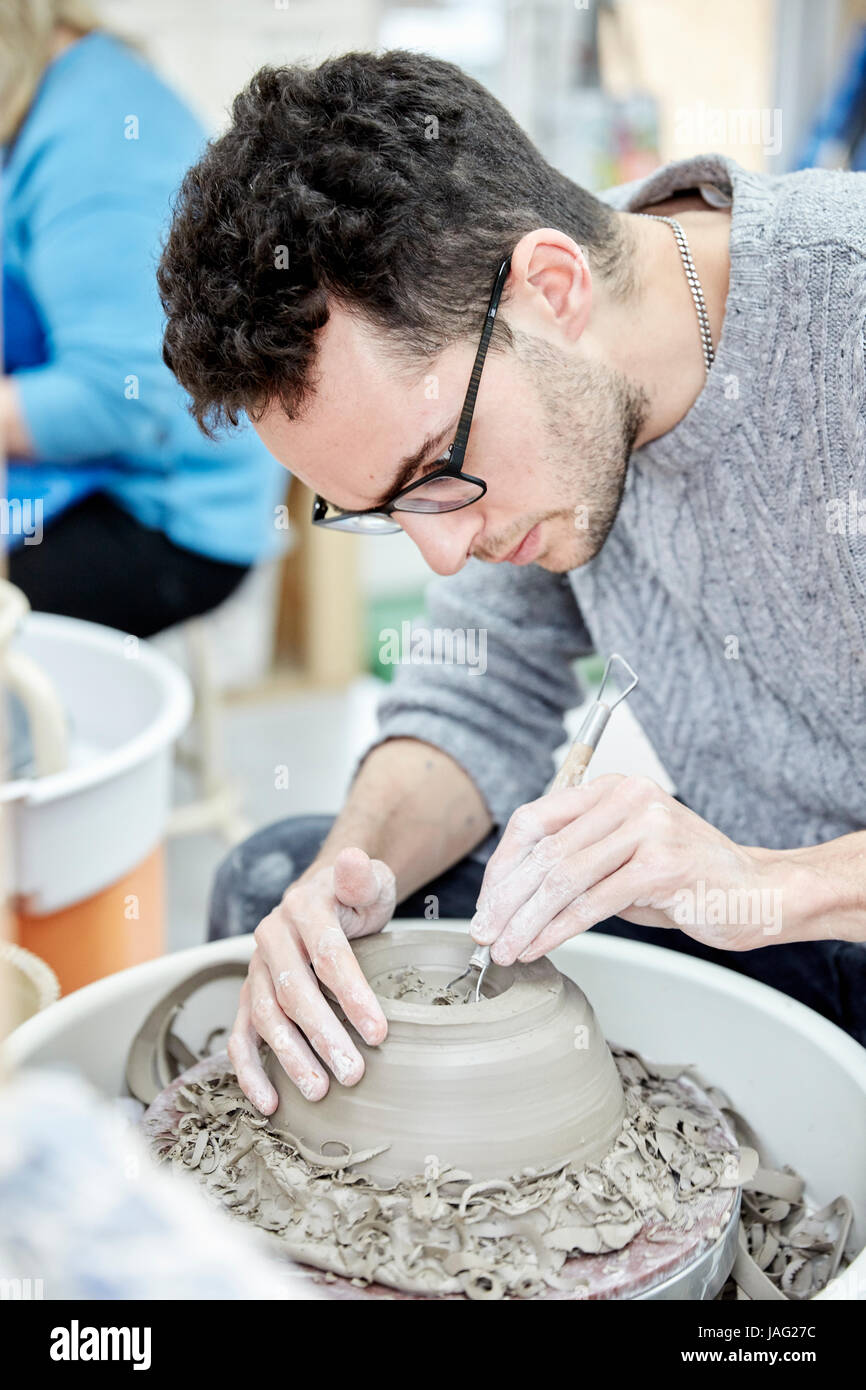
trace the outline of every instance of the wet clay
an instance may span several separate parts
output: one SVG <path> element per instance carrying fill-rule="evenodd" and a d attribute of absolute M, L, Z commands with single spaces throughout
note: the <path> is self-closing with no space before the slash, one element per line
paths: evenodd
<path fill-rule="evenodd" d="M 622 1083 L 595 1014 L 583 992 L 546 959 L 509 968 L 491 967 L 485 980 L 485 998 L 466 1002 L 466 984 L 445 988 L 466 965 L 467 944 L 464 936 L 434 929 L 388 931 L 353 943 L 358 962 L 381 1002 L 389 1033 L 375 1048 L 353 1035 L 366 1067 L 359 1084 L 349 1088 L 333 1083 L 321 1102 L 306 1101 L 270 1052 L 264 1066 L 280 1100 L 271 1127 L 297 1136 L 311 1153 L 327 1154 L 329 1141 L 338 1141 L 369 1156 L 356 1162 L 355 1171 L 387 1185 L 423 1173 L 427 1156 L 434 1153 L 442 1164 L 491 1179 L 512 1178 L 526 1168 L 597 1161 L 607 1152 L 622 1127 L 625 1110 Z"/>
<path fill-rule="evenodd" d="M 559 1132 L 546 1092 L 537 1110 L 523 1072 L 533 1070 L 532 1039 L 563 1049 L 563 1019 L 573 1025 L 580 1052 L 597 1045 L 594 1017 L 579 989 L 574 996 L 548 961 L 535 963 L 553 972 L 531 975 L 528 992 L 513 994 L 513 971 L 491 970 L 482 1006 L 446 996 L 454 965 L 425 934 L 407 932 L 386 934 L 384 951 L 368 953 L 367 970 L 400 1043 L 386 1065 L 415 1071 L 396 1123 L 381 1120 L 372 1145 L 359 1144 L 359 1108 L 343 1110 L 344 1128 L 330 1121 L 310 1140 L 308 1114 L 322 1109 L 305 1102 L 297 1129 L 264 1118 L 241 1093 L 225 1053 L 198 1061 L 174 1031 L 172 1021 L 188 996 L 206 980 L 244 968 L 220 964 L 182 983 L 155 1007 L 132 1044 L 127 1072 L 131 1093 L 153 1103 L 143 1123 L 157 1156 L 196 1176 L 217 1203 L 263 1230 L 285 1255 L 366 1287 L 383 1285 L 412 1294 L 473 1297 L 623 1297 L 611 1289 L 624 1265 L 689 1238 L 717 1234 L 736 1217 L 737 1186 L 741 1188 L 740 1245 L 725 1297 L 808 1298 L 839 1269 L 853 1215 L 844 1197 L 818 1212 L 808 1211 L 798 1175 L 758 1164 L 757 1139 L 724 1096 L 687 1068 L 650 1065 L 633 1053 L 607 1047 L 567 1076 L 579 1084 L 570 1101 L 591 1111 L 593 1096 L 579 1086 L 610 1063 L 622 1109 L 605 1149 L 594 1156 L 516 1165 L 506 1177 L 492 1175 L 486 1150 L 477 1165 L 461 1167 L 428 1142 L 416 1167 L 395 1174 L 388 1132 L 402 1132 L 425 1103 L 426 1081 L 450 1054 L 471 1071 L 485 1057 L 495 1076 L 498 1051 L 522 1036 L 511 1093 L 523 1133 L 541 1118 L 547 1147 Z M 394 962 L 392 937 L 407 936 L 418 963 Z M 499 1090 L 493 1086 L 492 1124 L 501 1132 Z M 395 1167 L 412 1162 L 412 1144 Z M 332 1086 L 345 1099 L 362 1093 Z M 466 1050 L 467 1031 L 479 1047 Z M 456 1129 L 466 1135 L 465 1114 Z"/>
<path fill-rule="evenodd" d="M 586 1263 L 572 1257 L 622 1251 L 641 1234 L 668 1245 L 690 1229 L 716 1194 L 716 1234 L 734 1216 L 741 1169 L 733 1135 L 717 1112 L 675 1079 L 654 1074 L 635 1054 L 617 1053 L 616 1061 L 625 1099 L 625 1118 L 615 1141 L 599 1163 L 558 1165 L 500 1180 L 455 1169 L 430 1154 L 416 1176 L 384 1187 L 362 1173 L 369 1155 L 334 1142 L 327 1158 L 290 1133 L 272 1128 L 243 1095 L 227 1063 L 207 1079 L 182 1083 L 171 1098 L 173 1120 L 168 1135 L 161 1116 L 151 1126 L 159 1155 L 181 1169 L 194 1171 L 213 1197 L 229 1211 L 263 1229 L 287 1256 L 332 1273 L 421 1294 L 461 1294 L 474 1298 L 535 1297 L 553 1290 L 587 1298 L 593 1293 Z"/>
<path fill-rule="evenodd" d="M 468 984 L 464 981 L 456 985 L 446 984 L 424 975 L 415 966 L 405 966 L 398 969 L 387 972 L 376 980 L 375 987 L 379 997 L 437 1006 L 466 1005 L 474 1002 L 475 978 Z"/>

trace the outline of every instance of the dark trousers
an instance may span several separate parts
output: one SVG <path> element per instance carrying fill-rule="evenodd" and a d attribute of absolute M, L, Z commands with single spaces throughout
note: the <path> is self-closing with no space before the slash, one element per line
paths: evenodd
<path fill-rule="evenodd" d="M 680 930 L 638 926 L 613 917 L 591 929 L 699 957 L 772 986 L 816 1010 L 866 1046 L 866 945 L 837 941 L 771 945 L 746 952 L 725 952 L 695 941 Z M 311 864 L 333 821 L 326 815 L 290 818 L 264 828 L 236 847 L 220 866 L 213 886 L 209 923 L 210 940 L 249 932 L 278 904 L 287 886 Z M 473 915 L 485 866 L 467 858 L 407 898 L 396 910 L 396 917 L 432 917 L 435 897 L 435 915 L 441 918 L 468 918 Z"/>
<path fill-rule="evenodd" d="M 221 562 L 174 545 L 162 532 L 145 527 L 103 494 L 93 494 L 47 524 L 40 544 L 19 546 L 9 554 L 9 579 L 24 591 L 33 610 L 98 622 L 145 639 L 179 622 L 214 609 L 235 590 L 249 567 Z"/>

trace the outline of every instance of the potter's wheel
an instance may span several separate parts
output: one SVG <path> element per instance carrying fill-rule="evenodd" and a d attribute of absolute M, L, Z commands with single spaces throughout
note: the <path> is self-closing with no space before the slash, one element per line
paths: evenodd
<path fill-rule="evenodd" d="M 694 1301 L 715 1298 L 730 1274 L 736 1252 L 740 1199 L 739 1187 L 708 1192 L 695 1203 L 694 1222 L 688 1231 L 666 1230 L 662 1223 L 638 1235 L 625 1250 L 603 1255 L 582 1255 L 568 1260 L 562 1272 L 576 1281 L 583 1280 L 573 1291 L 546 1289 L 537 1297 L 557 1301 L 669 1300 Z M 147 1111 L 141 1125 L 149 1142 L 158 1152 L 173 1140 L 181 1113 L 175 1101 L 180 1088 L 216 1078 L 231 1067 L 226 1053 L 218 1053 L 195 1064 L 162 1091 Z M 329 1296 L 341 1300 L 428 1300 L 432 1298 L 463 1299 L 463 1294 L 428 1295 L 406 1292 L 374 1282 L 362 1288 L 349 1279 L 291 1261 L 280 1248 L 279 1252 L 290 1267 L 303 1272 Z M 686 1100 L 714 1110 L 712 1103 L 692 1078 L 683 1075 L 667 1083 Z M 737 1147 L 726 1120 L 718 1111 L 718 1141 Z"/>
<path fill-rule="evenodd" d="M 464 961 L 465 940 L 434 928 L 423 932 L 399 930 L 355 942 L 356 955 L 388 1018 L 388 1037 L 375 1049 L 358 1040 L 367 1071 L 355 1088 L 333 1085 L 323 1102 L 303 1099 L 271 1054 L 264 1061 L 280 1100 L 273 1117 L 262 1117 L 242 1094 L 225 1053 L 196 1062 L 168 1029 L 177 1006 L 204 979 L 193 980 L 156 1007 L 133 1046 L 131 1075 L 149 1055 L 159 1080 L 143 1124 L 154 1149 L 181 1169 L 194 1170 L 210 1198 L 261 1229 L 285 1259 L 340 1298 L 501 1297 L 601 1300 L 714 1298 L 727 1279 L 736 1251 L 741 1176 L 734 1135 L 726 1119 L 694 1079 L 678 1068 L 654 1067 L 624 1049 L 612 1055 L 587 997 L 547 960 L 489 972 L 489 995 L 479 1003 L 442 999 L 442 988 Z M 188 1070 L 160 1092 L 171 1075 L 165 1047 Z M 140 1046 L 143 1035 L 162 1040 L 155 1050 Z"/>

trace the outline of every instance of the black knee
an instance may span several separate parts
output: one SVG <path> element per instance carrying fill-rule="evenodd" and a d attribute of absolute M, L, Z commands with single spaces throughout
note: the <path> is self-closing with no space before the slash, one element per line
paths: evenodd
<path fill-rule="evenodd" d="M 220 865 L 215 876 L 210 899 L 208 934 L 210 940 L 250 933 L 277 906 L 288 886 L 312 863 L 334 820 L 327 816 L 298 816 L 264 827 L 232 849 Z"/>

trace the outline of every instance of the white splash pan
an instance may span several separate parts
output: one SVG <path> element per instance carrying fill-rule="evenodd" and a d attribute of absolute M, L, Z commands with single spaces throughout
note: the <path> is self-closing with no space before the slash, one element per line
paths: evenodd
<path fill-rule="evenodd" d="M 11 845 L 11 892 L 25 896 L 29 910 L 40 914 L 62 909 L 108 887 L 141 862 L 161 841 L 169 809 L 173 743 L 189 720 L 193 698 L 187 678 L 175 665 L 143 641 L 101 625 L 40 613 L 29 613 L 10 646 L 35 661 L 57 690 L 70 722 L 70 755 L 68 768 L 51 775 L 19 779 L 0 786 L 0 802 L 5 803 Z"/>
<path fill-rule="evenodd" d="M 841 1193 L 850 1197 L 856 1214 L 850 1249 L 858 1254 L 851 1265 L 818 1298 L 866 1299 L 866 1050 L 813 1011 L 774 990 L 725 969 L 672 951 L 590 932 L 552 954 L 557 966 L 578 981 L 594 1005 L 608 1039 L 643 1052 L 650 1061 L 694 1063 L 708 1081 L 724 1089 L 766 1144 L 772 1162 L 790 1164 L 807 1178 L 809 1201 L 820 1207 Z M 132 1037 L 157 999 L 192 972 L 218 961 L 249 959 L 254 940 L 249 935 L 183 951 L 118 973 L 71 994 L 16 1029 L 3 1048 L 10 1065 L 74 1065 L 109 1097 L 124 1093 L 124 1061 Z M 197 1047 L 211 1029 L 231 1022 L 238 983 L 228 980 L 211 983 L 185 1008 L 181 1032 Z M 464 930 L 460 923 L 440 923 L 436 926 Z M 424 929 L 426 922 L 399 922 Z"/>

